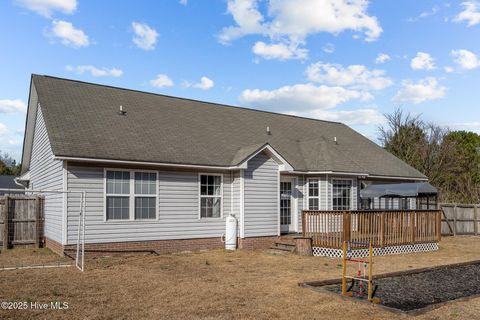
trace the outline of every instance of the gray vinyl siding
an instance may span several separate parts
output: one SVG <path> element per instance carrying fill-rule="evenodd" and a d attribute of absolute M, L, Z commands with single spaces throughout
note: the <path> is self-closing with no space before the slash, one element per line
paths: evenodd
<path fill-rule="evenodd" d="M 278 184 L 279 180 L 278 172 L 279 168 L 276 162 L 263 152 L 248 161 L 248 167 L 244 173 L 244 205 L 245 237 L 264 236 L 278 235 L 278 205 L 279 207 L 278 199 L 279 195 Z"/>
<path fill-rule="evenodd" d="M 54 160 L 52 151 L 44 121 L 41 107 L 38 106 L 32 147 L 32 154 L 30 164 L 30 173 L 31 177 L 29 189 L 33 190 L 63 190 L 63 162 L 58 160 Z M 44 207 L 45 220 L 44 231 L 45 236 L 60 243 L 63 241 L 63 194 L 59 193 L 42 193 L 45 198 Z M 31 99 L 31 103 L 37 103 L 36 95 L 32 89 Z"/>
<path fill-rule="evenodd" d="M 72 166 L 68 165 L 67 183 L 71 190 L 87 190 L 86 211 L 86 243 L 93 243 L 153 240 L 219 237 L 225 232 L 225 219 L 199 219 L 199 195 L 198 172 L 168 171 L 158 171 L 158 219 L 153 221 L 105 221 L 104 167 Z M 78 214 L 79 201 L 77 196 L 69 195 L 68 202 L 68 243 L 75 243 L 77 234 Z M 223 173 L 223 216 L 226 217 L 231 211 L 231 178 L 230 173 Z"/>
<path fill-rule="evenodd" d="M 234 171 L 236 172 L 232 172 L 232 186 L 231 184 L 232 192 L 232 212 L 239 221 L 240 217 L 240 171 Z"/>

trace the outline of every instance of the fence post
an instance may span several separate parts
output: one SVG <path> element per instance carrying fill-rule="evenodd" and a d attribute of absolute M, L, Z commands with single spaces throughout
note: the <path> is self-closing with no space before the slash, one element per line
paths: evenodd
<path fill-rule="evenodd" d="M 457 206 L 455 203 L 453 210 L 453 218 L 454 222 L 453 235 L 456 236 L 457 230 Z"/>
<path fill-rule="evenodd" d="M 40 198 L 41 197 L 37 196 L 35 198 L 35 247 L 38 248 L 40 247 L 40 240 L 39 242 L 40 234 L 40 210 Z"/>
<path fill-rule="evenodd" d="M 478 235 L 478 208 L 476 204 L 473 205 L 474 213 L 474 234 L 477 235 Z"/>
<path fill-rule="evenodd" d="M 441 239 L 441 219 L 442 221 L 441 215 L 442 215 L 441 211 L 437 211 L 437 213 L 436 218 L 437 216 L 436 223 L 437 235 L 436 235 L 438 243 Z"/>
<path fill-rule="evenodd" d="M 5 204 L 4 203 L 3 214 L 4 227 L 3 238 L 3 249 L 5 250 L 9 248 L 9 196 L 5 194 L 4 198 Z"/>

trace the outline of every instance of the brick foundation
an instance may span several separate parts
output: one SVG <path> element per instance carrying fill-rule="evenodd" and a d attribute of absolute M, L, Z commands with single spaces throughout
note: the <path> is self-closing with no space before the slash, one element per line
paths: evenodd
<path fill-rule="evenodd" d="M 184 239 L 140 241 L 100 243 L 86 244 L 85 249 L 86 255 L 105 255 L 129 253 L 142 252 L 153 252 L 160 254 L 171 253 L 185 251 L 195 251 L 209 249 L 215 249 L 224 248 L 224 244 L 218 236 L 214 238 Z M 266 237 L 238 238 L 237 244 L 239 249 L 264 249 L 269 248 L 278 237 L 276 236 L 268 236 Z M 59 255 L 66 253 L 70 255 L 76 251 L 76 244 L 67 245 L 65 246 L 53 240 L 46 238 L 46 246 Z"/>
<path fill-rule="evenodd" d="M 60 243 L 54 240 L 47 238 L 45 238 L 45 246 L 51 250 L 59 255 L 63 256 L 64 254 L 64 246 Z"/>
<path fill-rule="evenodd" d="M 265 249 L 270 248 L 275 240 L 278 240 L 278 236 L 267 236 L 263 237 L 258 237 L 242 238 L 244 239 L 239 238 L 238 241 L 238 248 L 241 249 L 247 249 L 251 250 L 258 249 Z"/>
<path fill-rule="evenodd" d="M 223 248 L 224 246 L 219 237 L 213 238 L 185 239 L 141 241 L 118 242 L 102 243 L 85 244 L 85 251 L 89 254 L 94 253 L 98 254 L 103 253 L 107 254 L 112 253 L 123 253 L 146 252 L 151 251 L 159 254 L 179 252 L 182 251 L 196 251 L 204 249 L 212 249 Z M 76 250 L 76 245 L 68 245 L 64 247 L 66 251 Z"/>

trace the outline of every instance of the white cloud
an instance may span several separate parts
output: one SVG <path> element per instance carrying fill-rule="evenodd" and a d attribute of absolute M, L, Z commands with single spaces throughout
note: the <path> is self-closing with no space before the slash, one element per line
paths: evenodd
<path fill-rule="evenodd" d="M 288 112 L 288 114 L 331 121 L 341 122 L 350 125 L 377 125 L 381 124 L 385 122 L 385 118 L 377 109 L 373 108 L 360 108 L 362 109 L 350 110 L 330 110 L 316 109 L 306 112 L 301 113 L 295 112 Z"/>
<path fill-rule="evenodd" d="M 388 54 L 383 53 L 379 53 L 375 60 L 376 65 L 377 64 L 382 64 L 392 59 L 391 58 Z"/>
<path fill-rule="evenodd" d="M 410 65 L 413 70 L 431 70 L 435 69 L 434 59 L 432 58 L 430 54 L 423 52 L 417 52 L 417 54 L 411 61 Z"/>
<path fill-rule="evenodd" d="M 123 72 L 121 69 L 113 68 L 109 69 L 104 67 L 102 68 L 98 68 L 94 66 L 90 65 L 81 65 L 74 67 L 69 65 L 65 67 L 69 71 L 75 72 L 79 74 L 82 74 L 86 72 L 90 73 L 92 76 L 97 77 L 118 77 L 122 76 Z"/>
<path fill-rule="evenodd" d="M 193 83 L 193 84 L 186 81 L 185 81 L 183 85 L 186 87 L 192 87 L 204 90 L 208 90 L 214 87 L 214 81 L 205 76 L 202 76 L 199 83 Z"/>
<path fill-rule="evenodd" d="M 10 150 L 11 147 L 14 146 L 14 150 L 18 148 L 18 146 L 21 146 L 23 140 L 23 136 L 15 131 L 10 129 L 6 124 L 0 123 L 0 150 L 5 151 Z"/>
<path fill-rule="evenodd" d="M 132 40 L 139 48 L 146 50 L 151 50 L 155 49 L 155 45 L 157 41 L 159 35 L 157 31 L 146 24 L 136 22 L 132 22 L 132 28 L 135 35 Z"/>
<path fill-rule="evenodd" d="M 444 97 L 446 93 L 446 87 L 439 85 L 436 79 L 432 77 L 428 77 L 421 80 L 416 83 L 409 81 L 403 81 L 402 87 L 396 94 L 392 101 L 399 103 L 410 103 L 417 104 L 421 103 L 425 101 L 439 99 Z"/>
<path fill-rule="evenodd" d="M 17 3 L 22 6 L 43 16 L 47 17 L 51 17 L 52 13 L 56 11 L 61 12 L 65 14 L 70 14 L 74 13 L 77 7 L 77 0 L 16 0 Z"/>
<path fill-rule="evenodd" d="M 295 59 L 305 59 L 308 54 L 308 50 L 303 48 L 298 48 L 297 46 L 289 45 L 283 43 L 273 44 L 267 44 L 261 41 L 255 43 L 252 49 L 253 53 L 262 57 L 267 60 L 274 59 L 280 60 Z"/>
<path fill-rule="evenodd" d="M 90 45 L 90 41 L 88 36 L 81 30 L 74 27 L 72 23 L 60 20 L 53 20 L 52 23 L 51 35 L 60 39 L 62 44 L 72 47 L 76 48 L 88 46 Z"/>
<path fill-rule="evenodd" d="M 459 65 L 462 69 L 466 69 L 469 70 L 474 69 L 480 66 L 480 61 L 476 55 L 472 52 L 464 49 L 460 49 L 458 50 L 453 50 L 452 49 L 451 54 L 454 58 L 454 62 Z"/>
<path fill-rule="evenodd" d="M 330 43 L 328 43 L 322 48 L 322 52 L 323 51 L 326 53 L 330 54 L 335 52 L 335 48 L 334 44 Z"/>
<path fill-rule="evenodd" d="M 462 10 L 453 20 L 455 22 L 459 23 L 463 22 L 467 22 L 467 24 L 469 27 L 480 23 L 480 6 L 478 2 L 474 1 L 466 1 L 461 4 L 463 8 L 463 12 Z"/>
<path fill-rule="evenodd" d="M 154 87 L 160 88 L 167 87 L 171 87 L 175 84 L 174 83 L 166 74 L 158 74 L 156 78 L 151 80 L 150 81 L 150 85 Z"/>
<path fill-rule="evenodd" d="M 188 0 L 181 0 L 178 2 L 182 5 L 186 6 L 188 4 Z"/>
<path fill-rule="evenodd" d="M 246 35 L 256 34 L 268 37 L 276 43 L 283 43 L 285 47 L 305 45 L 306 38 L 310 35 L 322 32 L 337 34 L 347 30 L 364 33 L 366 41 L 374 41 L 379 37 L 382 31 L 376 17 L 367 14 L 368 1 L 364 0 L 300 0 L 296 1 L 286 0 L 272 0 L 267 3 L 267 17 L 259 11 L 258 0 L 227 0 L 227 12 L 232 15 L 236 25 L 223 28 L 218 37 L 221 43 L 226 44 L 236 39 Z M 284 55 L 279 56 L 284 59 Z"/>
<path fill-rule="evenodd" d="M 219 41 L 225 44 L 237 38 L 250 34 L 261 34 L 266 33 L 268 28 L 262 25 L 264 19 L 262 14 L 258 10 L 258 5 L 256 0 L 229 0 L 227 3 L 227 12 L 231 14 L 237 25 L 224 28 L 219 36 Z"/>
<path fill-rule="evenodd" d="M 297 84 L 290 86 L 284 86 L 280 88 L 272 90 L 248 89 L 243 91 L 238 99 L 243 103 L 255 106 L 272 108 L 288 110 L 293 109 L 293 110 L 313 108 L 317 109 L 319 108 L 324 109 L 333 108 L 339 104 L 355 99 L 363 101 L 373 100 L 373 96 L 367 92 L 347 89 L 337 86 L 332 87 L 323 85 L 317 86 L 308 82 L 307 84 Z"/>
<path fill-rule="evenodd" d="M 421 19 L 427 18 L 427 17 L 435 15 L 440 11 L 440 7 L 436 5 L 437 6 L 432 7 L 432 9 L 428 11 L 421 12 L 417 17 L 407 19 L 408 22 L 412 22 L 417 21 Z"/>
<path fill-rule="evenodd" d="M 454 68 L 449 66 L 445 66 L 447 67 L 444 67 L 444 71 L 448 73 L 450 73 L 454 72 Z"/>
<path fill-rule="evenodd" d="M 5 100 L 0 100 L 0 114 L 8 114 L 20 112 L 21 113 L 25 113 L 27 109 L 27 107 L 26 103 L 19 99 L 12 99 L 14 100 L 8 99 L 3 99 Z"/>
<path fill-rule="evenodd" d="M 352 89 L 373 90 L 381 90 L 393 84 L 392 80 L 384 76 L 386 71 L 380 70 L 369 70 L 363 65 L 351 65 L 344 68 L 342 65 L 317 62 L 308 66 L 306 73 L 309 80 L 330 85 L 341 86 L 346 86 Z"/>

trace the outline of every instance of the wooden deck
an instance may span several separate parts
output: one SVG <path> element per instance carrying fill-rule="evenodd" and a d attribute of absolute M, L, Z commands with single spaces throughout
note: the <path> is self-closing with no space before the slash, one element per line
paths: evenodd
<path fill-rule="evenodd" d="M 312 245 L 315 246 L 331 248 L 341 248 L 343 241 L 364 242 L 372 242 L 373 246 L 378 247 L 434 242 L 440 241 L 441 235 L 441 210 L 435 210 L 389 211 L 372 210 L 360 211 L 303 211 L 302 216 L 302 224 L 303 236 L 312 238 Z M 358 248 L 362 245 L 356 245 Z"/>

